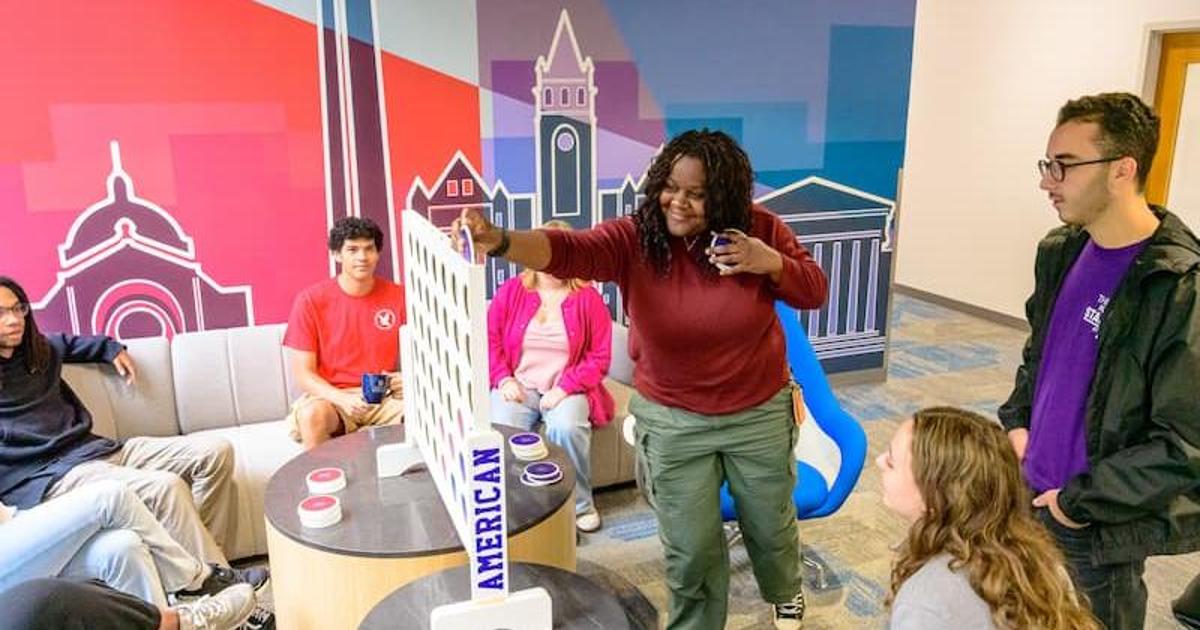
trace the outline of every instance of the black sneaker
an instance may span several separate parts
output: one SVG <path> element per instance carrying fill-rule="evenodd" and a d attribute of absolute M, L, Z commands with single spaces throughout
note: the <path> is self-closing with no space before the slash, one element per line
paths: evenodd
<path fill-rule="evenodd" d="M 801 628 L 806 606 L 803 591 L 796 594 L 790 602 L 782 603 L 773 605 L 774 610 L 773 615 L 774 626 L 779 629 L 797 629 Z"/>
<path fill-rule="evenodd" d="M 240 630 L 275 630 L 276 626 L 275 617 L 272 611 L 260 604 L 255 607 L 250 616 L 240 627 Z"/>
<path fill-rule="evenodd" d="M 257 592 L 261 591 L 269 582 L 269 570 L 262 567 L 253 567 L 245 569 L 237 569 L 224 567 L 210 563 L 211 572 L 199 589 L 179 592 L 178 595 L 185 598 L 192 598 L 207 595 L 213 595 L 235 584 L 243 583 L 248 584 Z"/>

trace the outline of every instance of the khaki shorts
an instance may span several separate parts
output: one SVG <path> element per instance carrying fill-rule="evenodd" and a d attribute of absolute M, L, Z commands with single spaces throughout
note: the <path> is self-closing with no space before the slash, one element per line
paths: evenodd
<path fill-rule="evenodd" d="M 388 396 L 379 404 L 369 405 L 369 410 L 363 416 L 356 418 L 347 417 L 338 406 L 332 405 L 342 424 L 344 433 L 349 434 L 363 427 L 391 424 L 397 424 L 403 422 L 404 408 L 402 397 Z M 304 392 L 292 405 L 286 420 L 290 437 L 297 442 L 302 440 L 298 429 L 297 418 L 298 411 L 308 405 L 317 402 L 326 402 L 322 398 Z M 342 391 L 358 394 L 362 391 L 358 388 L 349 388 Z"/>

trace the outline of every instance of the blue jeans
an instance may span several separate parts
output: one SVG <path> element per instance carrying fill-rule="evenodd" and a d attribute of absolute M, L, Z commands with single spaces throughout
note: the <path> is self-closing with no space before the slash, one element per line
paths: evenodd
<path fill-rule="evenodd" d="M 541 395 L 536 389 L 524 388 L 525 399 L 522 403 L 509 402 L 504 400 L 499 390 L 493 389 L 491 393 L 492 422 L 518 428 L 525 431 L 532 431 L 540 420 L 546 424 L 546 436 L 549 441 L 565 450 L 576 471 L 575 508 L 577 516 L 594 509 L 590 476 L 590 452 L 591 428 L 587 397 L 582 394 L 569 395 L 551 410 L 542 411 L 539 406 Z"/>
<path fill-rule="evenodd" d="M 61 576 L 99 579 L 116 589 L 162 607 L 167 606 L 166 593 L 198 587 L 208 573 L 206 567 L 175 542 L 133 491 L 116 481 L 95 481 L 26 510 L 19 510 L 13 519 L 0 525 L 0 591 L 29 579 Z"/>
<path fill-rule="evenodd" d="M 1145 563 L 1144 559 L 1128 563 L 1099 565 L 1091 557 L 1094 546 L 1091 528 L 1077 530 L 1066 527 L 1054 520 L 1047 508 L 1035 508 L 1035 514 L 1052 535 L 1066 559 L 1069 572 L 1076 589 L 1088 598 L 1092 612 L 1105 628 L 1112 630 L 1139 630 L 1144 627 L 1148 594 L 1143 578 Z"/>

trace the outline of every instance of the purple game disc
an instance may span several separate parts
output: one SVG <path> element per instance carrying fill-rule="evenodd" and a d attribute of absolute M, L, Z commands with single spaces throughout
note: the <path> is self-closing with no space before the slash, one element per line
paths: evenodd
<path fill-rule="evenodd" d="M 561 475 L 561 470 L 557 465 L 551 462 L 539 462 L 525 466 L 524 473 L 534 479 L 540 479 L 552 477 L 556 475 Z"/>
<path fill-rule="evenodd" d="M 561 473 L 555 477 L 547 479 L 537 479 L 529 477 L 527 474 L 522 474 L 520 478 L 522 483 L 528 486 L 545 486 L 554 484 L 562 479 Z"/>
<path fill-rule="evenodd" d="M 470 230 L 465 226 L 459 228 L 459 238 L 462 245 L 462 255 L 468 262 L 475 263 L 475 250 L 472 236 Z"/>
<path fill-rule="evenodd" d="M 527 432 L 519 433 L 509 438 L 510 444 L 515 447 L 527 447 L 536 445 L 541 442 L 541 437 L 537 433 Z"/>

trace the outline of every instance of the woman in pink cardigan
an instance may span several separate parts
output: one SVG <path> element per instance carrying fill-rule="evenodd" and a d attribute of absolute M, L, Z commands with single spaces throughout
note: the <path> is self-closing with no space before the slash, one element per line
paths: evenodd
<path fill-rule="evenodd" d="M 565 281 L 544 273 L 527 270 L 502 285 L 492 300 L 488 316 L 492 421 L 531 431 L 539 420 L 545 423 L 547 439 L 565 450 L 576 470 L 575 504 L 577 528 L 588 533 L 598 530 L 601 521 L 592 499 L 589 455 L 592 426 L 605 426 L 614 415 L 614 401 L 602 383 L 611 361 L 611 317 L 599 293 L 588 283 L 574 279 Z M 564 221 L 547 222 L 546 228 L 571 229 Z"/>

